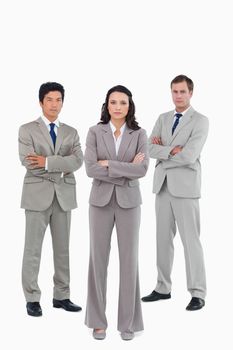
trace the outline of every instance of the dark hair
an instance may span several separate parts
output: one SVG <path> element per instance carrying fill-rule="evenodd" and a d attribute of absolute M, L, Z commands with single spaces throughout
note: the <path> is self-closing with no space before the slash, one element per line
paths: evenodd
<path fill-rule="evenodd" d="M 62 97 L 62 103 L 64 100 L 64 96 L 65 92 L 64 88 L 61 84 L 54 82 L 48 82 L 41 85 L 39 91 L 39 100 L 42 104 L 44 99 L 44 98 L 46 94 L 47 94 L 51 91 L 59 91 L 61 93 Z"/>
<path fill-rule="evenodd" d="M 194 84 L 192 80 L 186 76 L 184 75 L 180 75 L 176 76 L 171 82 L 171 85 L 170 85 L 172 89 L 172 84 L 174 84 L 178 83 L 183 82 L 185 81 L 187 84 L 189 91 L 193 91 L 194 87 Z"/>
<path fill-rule="evenodd" d="M 128 113 L 126 117 L 126 123 L 129 128 L 133 130 L 137 130 L 140 129 L 136 120 L 135 113 L 135 105 L 132 99 L 132 93 L 125 87 L 121 85 L 117 85 L 117 86 L 112 87 L 107 93 L 105 101 L 102 107 L 101 114 L 101 122 L 99 123 L 106 124 L 110 121 L 111 117 L 109 113 L 108 108 L 109 96 L 114 92 L 119 92 L 123 93 L 127 95 L 129 99 L 129 108 Z"/>

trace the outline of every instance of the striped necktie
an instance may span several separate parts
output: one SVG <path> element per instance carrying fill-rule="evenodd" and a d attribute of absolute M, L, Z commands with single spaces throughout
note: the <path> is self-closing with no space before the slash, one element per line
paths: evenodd
<path fill-rule="evenodd" d="M 182 115 L 181 113 L 176 113 L 175 116 L 176 118 L 172 128 L 172 136 L 176 128 L 179 123 L 179 119 L 183 116 Z"/>
<path fill-rule="evenodd" d="M 50 132 L 49 132 L 51 136 L 54 146 L 55 148 L 56 138 L 56 134 L 54 130 L 55 124 L 53 123 L 48 124 L 50 125 Z"/>

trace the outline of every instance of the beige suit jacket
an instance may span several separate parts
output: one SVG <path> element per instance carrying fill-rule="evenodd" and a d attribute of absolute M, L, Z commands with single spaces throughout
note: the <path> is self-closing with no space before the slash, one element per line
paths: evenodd
<path fill-rule="evenodd" d="M 19 130 L 19 156 L 22 164 L 27 170 L 24 180 L 21 204 L 21 207 L 29 210 L 42 211 L 48 208 L 52 204 L 55 192 L 60 205 L 65 212 L 77 207 L 76 196 L 76 182 L 73 172 L 80 168 L 83 162 L 83 156 L 77 131 L 73 128 L 61 122 L 58 130 L 55 148 L 47 128 L 41 117 L 38 119 L 29 123 L 22 125 Z M 26 155 L 34 153 L 47 157 L 47 163 L 48 169 L 43 168 L 33 169 L 26 160 Z"/>
<path fill-rule="evenodd" d="M 149 138 L 149 149 L 150 157 L 157 159 L 154 175 L 153 190 L 154 193 L 159 193 L 166 176 L 168 188 L 171 194 L 178 197 L 193 198 L 199 198 L 201 194 L 201 171 L 200 154 L 207 137 L 209 124 L 207 118 L 196 111 L 192 107 L 185 113 L 172 136 L 172 128 L 174 120 L 174 110 L 160 115 Z M 181 152 L 173 156 L 170 155 L 171 150 L 176 146 L 182 146 L 183 148 Z M 158 145 L 152 144 L 152 138 L 155 136 L 161 138 L 163 145 Z"/>
<path fill-rule="evenodd" d="M 89 201 L 93 205 L 101 207 L 106 205 L 110 200 L 115 186 L 117 202 L 123 208 L 134 208 L 142 203 L 138 179 L 146 175 L 149 161 L 148 146 L 148 142 L 145 130 L 141 129 L 135 131 L 126 127 L 122 137 L 120 146 L 117 157 L 116 154 L 114 141 L 111 129 L 109 124 L 99 124 L 90 128 L 87 136 L 86 145 L 86 149 L 84 158 L 86 167 L 87 176 L 94 178 Z M 132 164 L 135 155 L 140 152 L 145 153 L 145 160 L 140 164 Z M 109 160 L 109 167 L 104 167 L 98 164 L 98 160 Z"/>

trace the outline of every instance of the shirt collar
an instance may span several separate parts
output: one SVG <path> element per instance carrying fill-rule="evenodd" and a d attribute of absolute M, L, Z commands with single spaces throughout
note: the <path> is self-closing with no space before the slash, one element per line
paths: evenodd
<path fill-rule="evenodd" d="M 109 124 L 110 122 L 110 125 L 113 135 L 116 130 L 116 128 L 110 120 Z M 121 133 L 121 135 L 122 135 L 125 129 L 126 125 L 126 123 L 124 123 L 120 129 Z"/>
<path fill-rule="evenodd" d="M 41 117 L 47 127 L 49 127 L 51 122 L 43 115 Z M 58 118 L 53 122 L 57 128 L 60 126 L 60 123 Z"/>
<path fill-rule="evenodd" d="M 182 118 L 184 116 L 187 111 L 192 107 L 190 105 L 186 110 L 182 112 L 177 112 L 175 109 L 174 113 L 174 117 L 176 113 L 182 114 Z"/>

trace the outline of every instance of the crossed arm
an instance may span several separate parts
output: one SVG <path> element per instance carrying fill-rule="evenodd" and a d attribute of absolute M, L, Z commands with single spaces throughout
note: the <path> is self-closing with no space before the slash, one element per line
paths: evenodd
<path fill-rule="evenodd" d="M 170 155 L 172 155 L 173 156 L 182 151 L 183 147 L 181 146 L 176 146 L 170 151 Z M 158 137 L 154 137 L 156 136 L 152 137 L 152 141 L 151 139 L 152 144 L 156 145 L 160 145 L 163 146 L 161 139 Z"/>
<path fill-rule="evenodd" d="M 80 168 L 83 162 L 83 155 L 80 144 L 79 139 L 78 133 L 75 134 L 73 143 L 72 152 L 70 155 L 64 156 L 59 155 L 47 156 L 48 165 L 48 169 L 45 171 L 45 163 L 46 157 L 41 155 L 36 154 L 34 147 L 32 136 L 31 136 L 29 131 L 24 127 L 19 128 L 19 154 L 22 165 L 26 167 L 33 175 L 38 176 L 47 177 L 48 173 L 52 172 L 63 173 L 61 172 L 67 173 L 75 171 Z"/>
<path fill-rule="evenodd" d="M 97 154 L 97 150 L 96 137 L 94 131 L 90 129 L 87 136 L 85 156 L 84 156 L 86 168 L 87 175 L 100 180 L 118 185 L 124 185 L 126 178 L 133 179 L 138 178 L 144 176 L 147 170 L 149 160 L 147 148 L 147 138 L 145 133 L 141 137 L 139 143 L 138 152 L 134 158 L 131 163 L 127 162 L 123 162 L 115 160 L 107 160 L 105 159 L 99 160 Z"/>
<path fill-rule="evenodd" d="M 205 143 L 208 133 L 209 124 L 207 118 L 203 117 L 202 119 L 198 120 L 187 142 L 183 145 L 169 146 L 163 145 L 160 137 L 161 133 L 161 122 L 159 118 L 155 126 L 149 139 L 149 148 L 150 156 L 157 159 L 162 162 L 162 166 L 166 169 L 170 168 L 186 166 L 192 166 L 196 161 L 199 157 L 202 149 Z"/>

